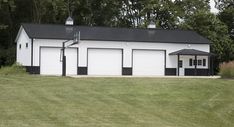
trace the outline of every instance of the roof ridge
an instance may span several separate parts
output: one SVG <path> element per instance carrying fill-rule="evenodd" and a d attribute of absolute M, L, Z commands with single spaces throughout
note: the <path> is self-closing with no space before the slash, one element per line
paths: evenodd
<path fill-rule="evenodd" d="M 191 30 L 177 29 L 169 29 L 153 28 L 148 29 L 150 28 L 143 28 L 127 27 L 120 27 L 104 26 L 95 26 L 79 25 L 73 25 L 73 27 L 83 27 L 98 28 L 105 28 L 120 29 L 129 29 L 133 30 L 131 29 L 136 30 L 151 30 L 160 31 L 158 30 L 167 31 L 182 31 L 193 32 L 197 33 L 196 32 Z M 53 26 L 67 26 L 64 24 L 51 24 L 47 23 L 43 24 L 35 23 L 21 23 L 22 25 L 26 24 L 31 25 L 38 25 Z"/>

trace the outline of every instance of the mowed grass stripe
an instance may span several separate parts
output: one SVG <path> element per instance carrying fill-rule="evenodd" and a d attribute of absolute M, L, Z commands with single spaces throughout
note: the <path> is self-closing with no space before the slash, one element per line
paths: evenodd
<path fill-rule="evenodd" d="M 142 127 L 219 127 L 230 127 L 234 126 L 234 80 L 212 79 L 184 79 L 172 78 L 168 79 L 164 78 L 76 78 L 48 77 L 24 75 L 7 75 L 9 76 L 0 75 L 0 126 L 13 127 L 23 126 L 24 127 L 30 126 L 41 127 L 69 127 L 75 126 L 88 127 L 92 126 L 103 127 L 107 126 L 116 127 L 122 127 L 124 126 L 133 127 L 137 126 Z"/>

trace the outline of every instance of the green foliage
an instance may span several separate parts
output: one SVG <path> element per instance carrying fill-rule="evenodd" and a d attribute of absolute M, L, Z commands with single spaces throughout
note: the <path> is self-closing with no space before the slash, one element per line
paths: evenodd
<path fill-rule="evenodd" d="M 228 7 L 223 9 L 218 15 L 218 18 L 228 26 L 228 31 L 230 36 L 231 36 L 233 43 L 234 45 L 234 4 L 233 2 L 233 6 Z"/>
<path fill-rule="evenodd" d="M 181 28 L 186 29 L 190 29 L 195 31 L 212 41 L 211 50 L 211 52 L 216 54 L 216 59 L 217 57 L 218 61 L 229 61 L 233 56 L 234 48 L 230 37 L 228 34 L 228 29 L 226 25 L 217 18 L 216 17 L 215 15 L 207 12 L 201 11 L 199 11 L 185 20 L 183 24 L 181 24 Z"/>
<path fill-rule="evenodd" d="M 234 1 L 232 0 L 215 0 L 216 4 L 216 7 L 220 10 L 222 11 L 230 7 L 233 7 L 234 5 Z"/>
<path fill-rule="evenodd" d="M 220 65 L 220 74 L 222 78 L 234 78 L 234 61 L 232 61 L 227 63 L 225 62 Z"/>
<path fill-rule="evenodd" d="M 22 66 L 18 64 L 14 64 L 10 66 L 7 66 L 0 68 L 0 75 L 18 75 L 27 74 L 26 71 L 26 69 Z"/>

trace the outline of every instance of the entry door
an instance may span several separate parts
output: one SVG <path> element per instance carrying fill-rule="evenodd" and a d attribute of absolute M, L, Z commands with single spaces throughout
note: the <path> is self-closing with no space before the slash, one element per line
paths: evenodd
<path fill-rule="evenodd" d="M 62 63 L 61 58 L 62 60 L 61 48 L 44 48 L 44 47 L 39 50 L 41 50 L 40 57 L 40 74 L 45 75 L 62 75 Z M 66 60 L 66 74 L 69 75 L 77 75 L 77 58 L 78 53 L 76 48 L 68 48 L 65 50 Z"/>
<path fill-rule="evenodd" d="M 121 75 L 122 73 L 122 50 L 120 49 L 88 49 L 88 75 Z"/>
<path fill-rule="evenodd" d="M 179 62 L 179 74 L 180 76 L 184 76 L 184 62 L 185 61 L 181 60 Z"/>
<path fill-rule="evenodd" d="M 165 55 L 164 51 L 148 50 L 133 50 L 133 75 L 137 75 L 142 76 L 146 75 L 149 76 L 162 76 L 164 75 L 165 67 Z"/>

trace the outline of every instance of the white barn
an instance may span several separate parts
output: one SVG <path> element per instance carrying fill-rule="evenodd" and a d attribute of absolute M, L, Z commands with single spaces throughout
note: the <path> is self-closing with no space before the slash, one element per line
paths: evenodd
<path fill-rule="evenodd" d="M 37 24 L 22 24 L 16 39 L 17 47 L 17 62 L 26 67 L 27 71 L 32 74 L 51 75 L 62 75 L 62 57 L 61 50 L 63 42 L 68 41 L 65 46 L 67 46 L 73 43 L 74 33 L 80 32 L 80 43 L 65 48 L 66 62 L 66 75 L 122 75 L 145 76 L 160 76 L 169 75 L 188 76 L 192 75 L 207 76 L 212 74 L 210 46 L 211 42 L 193 31 L 181 30 L 167 30 L 152 28 L 141 29 L 131 28 L 121 28 L 99 27 L 77 26 L 71 25 L 74 24 L 70 22 L 65 25 Z"/>

